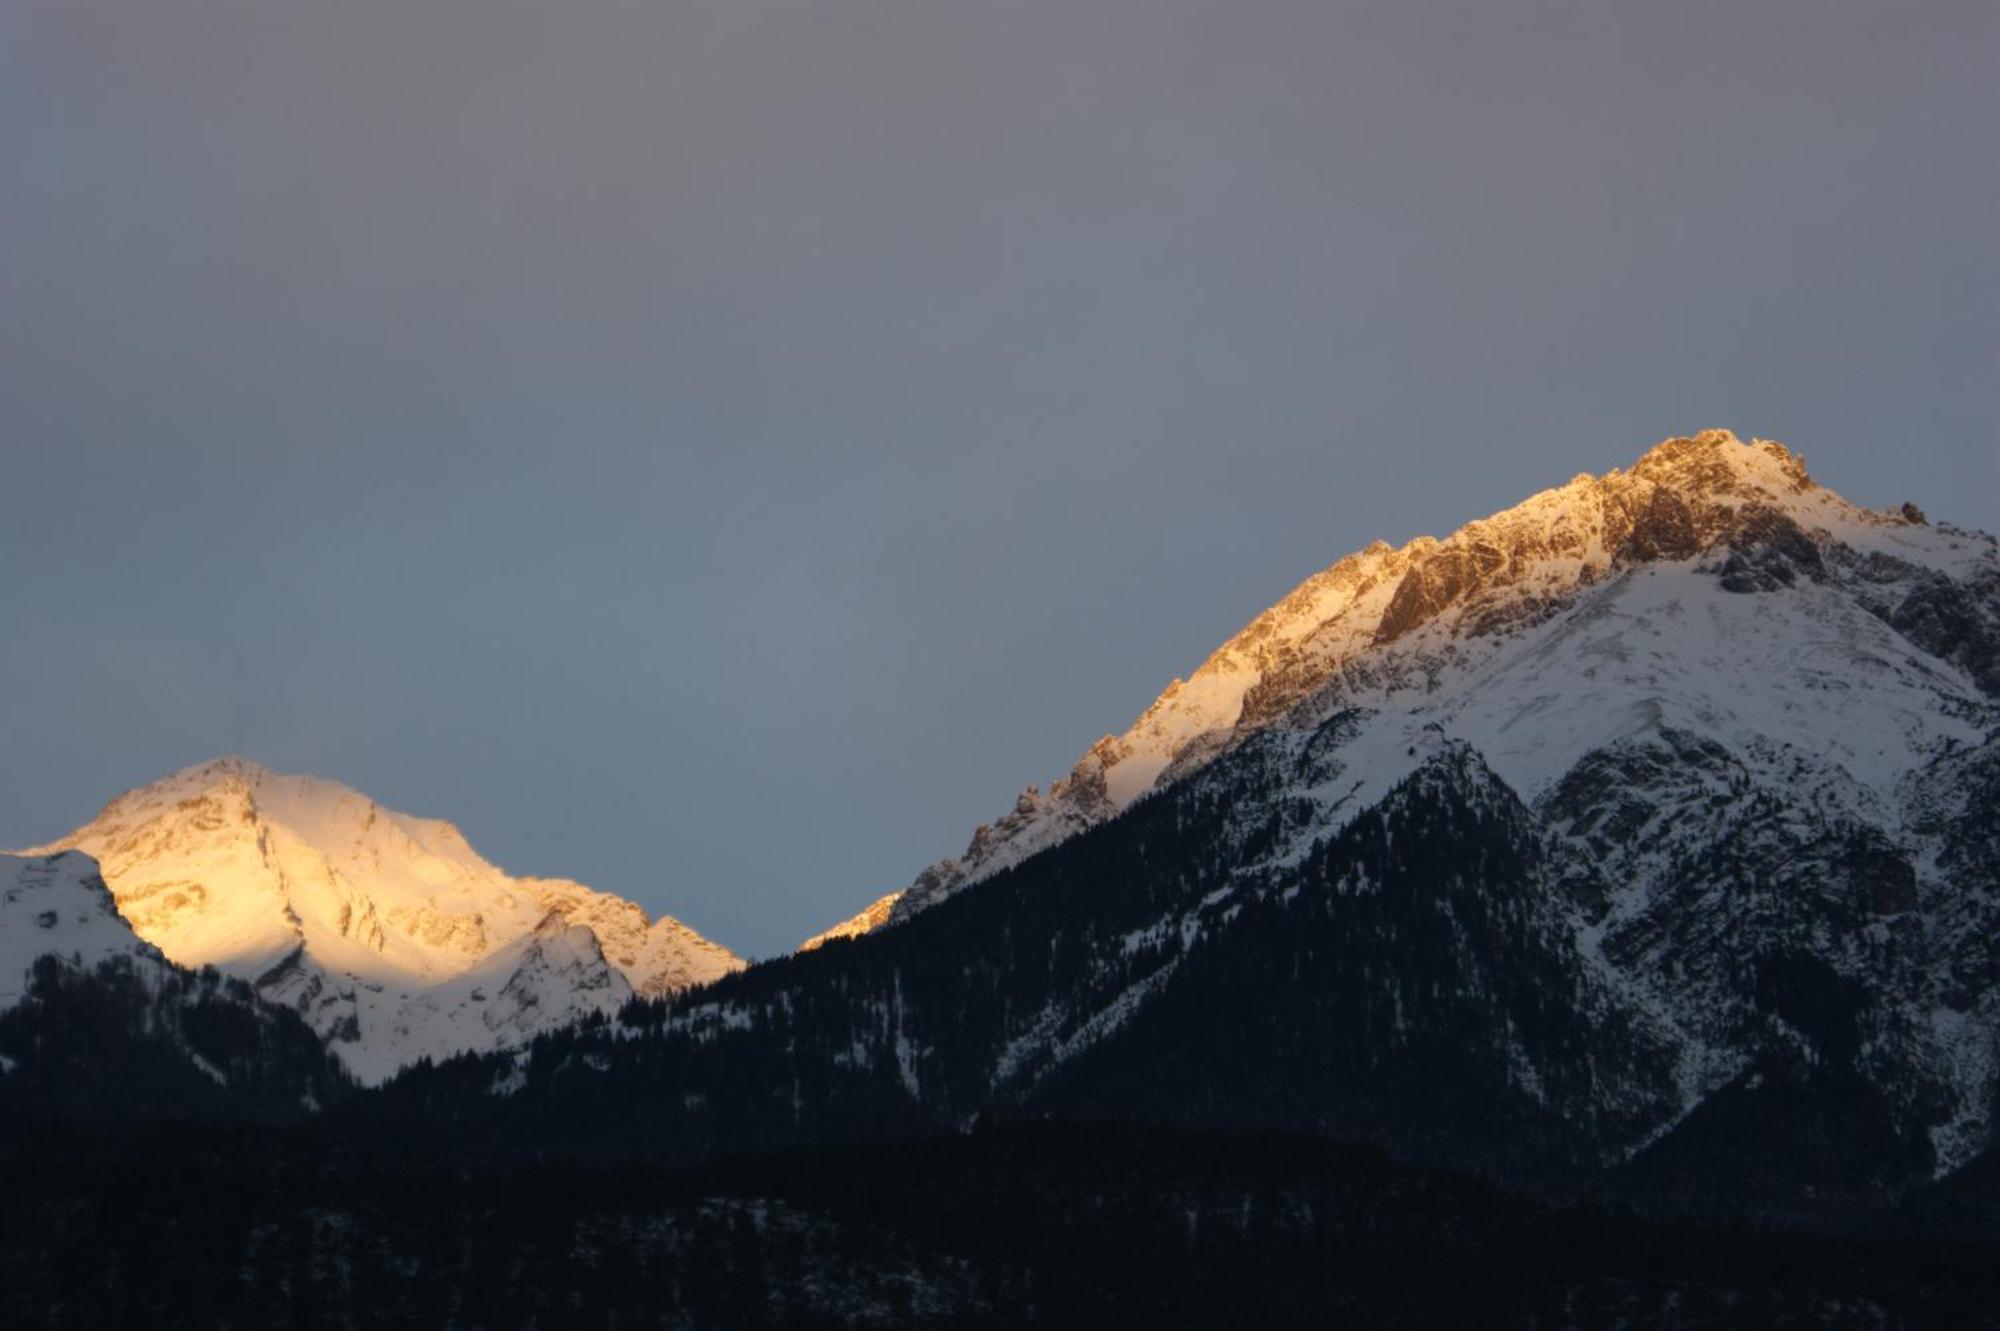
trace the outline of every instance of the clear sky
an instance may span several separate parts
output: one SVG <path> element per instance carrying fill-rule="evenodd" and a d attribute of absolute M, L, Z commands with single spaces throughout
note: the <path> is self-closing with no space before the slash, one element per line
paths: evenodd
<path fill-rule="evenodd" d="M 1849 498 L 2000 529 L 2000 4 L 1966 3 L 1367 3 L 1151 0 L 304 3 L 0 1 L 0 845 L 57 836 L 122 789 L 224 751 L 344 780 L 399 808 L 451 820 L 512 871 L 569 875 L 673 913 L 740 951 L 769 955 L 900 885 L 1070 761 L 1297 580 L 1372 539 L 1441 533 L 1577 473 L 1626 464 L 1659 438 L 1715 425 L 1784 440 Z"/>

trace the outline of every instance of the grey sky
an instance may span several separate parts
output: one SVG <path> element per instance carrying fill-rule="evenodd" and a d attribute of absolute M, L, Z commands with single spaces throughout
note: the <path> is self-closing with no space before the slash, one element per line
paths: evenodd
<path fill-rule="evenodd" d="M 56 836 L 121 789 L 223 751 L 342 779 L 402 809 L 453 819 L 497 863 L 615 889 L 756 955 L 779 951 L 947 854 L 1297 581 L 1366 541 L 1442 532 L 1579 472 L 1623 465 L 1658 438 L 1714 425 L 1783 439 L 1847 496 L 2000 529 L 2000 5 L 1968 3 L 1006 3 L 91 3 L 0 0 L 0 845 Z"/>

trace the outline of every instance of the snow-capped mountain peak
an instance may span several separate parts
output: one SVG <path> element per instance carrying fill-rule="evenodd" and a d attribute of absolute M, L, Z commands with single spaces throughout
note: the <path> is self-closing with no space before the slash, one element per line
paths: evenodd
<path fill-rule="evenodd" d="M 1298 1056 L 1300 1085 L 1237 1102 L 1253 1120 L 1300 1105 L 1322 1127 L 1357 1097 L 1356 1125 L 1425 1150 L 1484 1129 L 1467 1118 L 1429 1139 L 1403 1121 L 1431 1112 L 1434 1086 L 1486 1057 L 1493 1106 L 1517 1095 L 1604 1164 L 1659 1147 L 1663 1170 L 1792 1116 L 1803 1087 L 1833 1088 L 1814 1108 L 1883 1144 L 1880 1177 L 1921 1181 L 2000 1147 L 2000 832 L 2000 546 L 1989 536 L 1930 521 L 1913 505 L 1867 510 L 1816 483 L 1795 452 L 1717 431 L 1666 441 L 1626 469 L 1577 478 L 1440 538 L 1370 546 L 1310 578 L 1160 695 L 1125 733 L 1098 741 L 1066 776 L 975 833 L 966 851 L 832 933 L 890 932 L 861 955 L 885 980 L 874 996 L 887 1038 L 874 1056 L 916 1091 L 969 1022 L 953 988 L 927 1046 L 908 1037 L 899 959 L 930 966 L 924 943 L 977 950 L 988 985 L 989 1086 L 1095 1112 L 1120 1099 L 1213 1115 L 1257 1058 L 1235 1063 L 1239 1038 L 1268 1058 Z M 743 1014 L 690 1012 L 686 1027 L 699 1032 Z M 1376 1099 L 1401 1075 L 1407 1099 Z M 1467 1010 L 1420 1015 L 1432 999 Z"/>
<path fill-rule="evenodd" d="M 454 825 L 397 812 L 336 781 L 274 773 L 247 758 L 225 757 L 187 768 L 113 799 L 96 819 L 39 853 L 81 848 L 97 858 L 120 910 L 136 932 L 182 966 L 210 965 L 256 983 L 266 997 L 295 1005 L 363 1079 L 376 1080 L 416 1057 L 490 1047 L 622 1002 L 634 993 L 660 994 L 717 978 L 744 963 L 672 918 L 653 919 L 629 901 L 565 880 L 513 877 L 481 857 Z"/>
<path fill-rule="evenodd" d="M 1100 739 L 1047 791 L 1031 786 L 1008 814 L 976 832 L 962 857 L 931 866 L 904 892 L 828 932 L 852 933 L 894 922 L 1104 820 L 1301 709 L 1323 716 L 1341 706 L 1442 711 L 1481 673 L 1523 680 L 1538 667 L 1506 662 L 1557 618 L 1609 613 L 1627 595 L 1659 601 L 1658 613 L 1625 621 L 1647 634 L 1682 637 L 1688 607 L 1700 600 L 1712 630 L 1731 607 L 1712 595 L 1788 591 L 1800 602 L 1729 634 L 1746 651 L 1779 619 L 1806 637 L 1780 646 L 1779 654 L 1816 641 L 1829 616 L 1846 617 L 1863 639 L 1881 638 L 1903 669 L 1936 674 L 1946 692 L 1975 699 L 2000 693 L 2000 631 L 1978 589 L 2000 584 L 2000 555 L 1991 536 L 1930 524 L 1914 506 L 1867 510 L 1816 484 L 1800 455 L 1778 443 L 1714 430 L 1663 441 L 1626 469 L 1576 477 L 1440 539 L 1420 536 L 1396 548 L 1377 540 L 1309 578 L 1217 649 L 1186 678 L 1174 680 L 1125 732 Z M 1664 704 L 1643 681 L 1632 681 L 1612 711 L 1650 717 Z M 1609 644 L 1574 625 L 1564 631 L 1577 651 L 1630 652 L 1632 643 Z M 1671 578 L 1674 592 L 1631 590 L 1629 575 L 1643 569 Z M 1917 749 L 1965 727 L 1944 718 L 1948 705 L 1924 727 Z M 1539 738 L 1515 744 L 1549 750 L 1527 765 L 1540 783 L 1558 756 Z M 1503 722 L 1480 720 L 1460 704 L 1468 731 L 1482 734 Z M 1586 747 L 1609 736 L 1576 736 Z"/>

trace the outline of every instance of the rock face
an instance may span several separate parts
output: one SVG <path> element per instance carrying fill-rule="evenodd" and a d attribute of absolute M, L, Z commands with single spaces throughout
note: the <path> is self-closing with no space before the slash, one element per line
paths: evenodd
<path fill-rule="evenodd" d="M 263 997 L 297 1009 L 361 1079 L 373 1082 L 416 1058 L 504 1046 L 640 995 L 664 995 L 740 968 L 742 960 L 669 917 L 653 921 L 634 903 L 568 881 L 511 877 L 481 858 L 451 824 L 399 814 L 335 782 L 275 774 L 241 758 L 226 758 L 185 770 L 114 799 L 96 819 L 43 851 L 79 849 L 97 857 L 119 910 L 139 935 L 183 967 L 210 966 L 253 983 Z"/>

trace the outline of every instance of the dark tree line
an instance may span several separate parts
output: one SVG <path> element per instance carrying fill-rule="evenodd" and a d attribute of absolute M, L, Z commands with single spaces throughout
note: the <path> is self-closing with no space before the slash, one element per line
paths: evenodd
<path fill-rule="evenodd" d="M 1976 1327 L 2000 1325 L 2000 1268 L 1990 1248 L 1951 1242 L 1823 1237 L 1660 1224 L 1613 1211 L 1543 1207 L 1466 1176 L 1414 1169 L 1377 1152 L 1303 1135 L 1195 1133 L 1161 1128 L 1017 1122 L 883 1146 L 797 1150 L 675 1171 L 577 1166 L 474 1171 L 329 1157 L 314 1135 L 289 1128 L 237 1133 L 197 1126 L 150 1132 L 108 1158 L 0 1152 L 0 1324 L 95 1328 L 115 1325 L 579 1327 L 1325 1327 Z"/>

